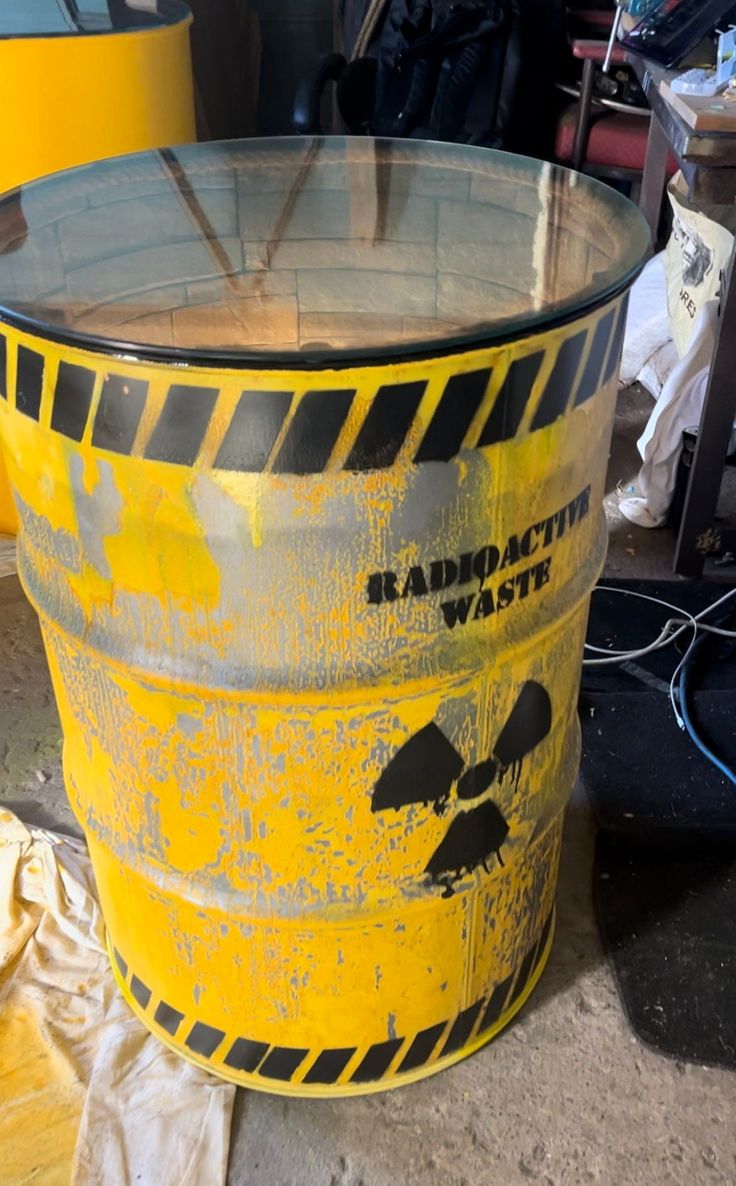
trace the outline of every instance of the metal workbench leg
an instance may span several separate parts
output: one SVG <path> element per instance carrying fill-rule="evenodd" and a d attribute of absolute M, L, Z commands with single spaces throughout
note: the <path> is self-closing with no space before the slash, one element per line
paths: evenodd
<path fill-rule="evenodd" d="M 736 284 L 734 278 L 735 248 L 724 281 L 718 338 L 711 368 L 676 546 L 674 565 L 675 573 L 695 578 L 701 575 L 706 555 L 714 549 L 714 520 L 727 451 L 736 412 Z"/>
<path fill-rule="evenodd" d="M 572 158 L 572 165 L 575 170 L 580 171 L 584 165 L 587 152 L 590 134 L 592 101 L 595 78 L 595 60 L 586 58 L 583 62 L 580 97 L 579 101 Z"/>
<path fill-rule="evenodd" d="M 664 130 L 656 115 L 652 112 L 642 181 L 639 205 L 649 225 L 653 243 L 656 240 L 666 179 L 666 171 L 669 149 L 669 143 Z"/>

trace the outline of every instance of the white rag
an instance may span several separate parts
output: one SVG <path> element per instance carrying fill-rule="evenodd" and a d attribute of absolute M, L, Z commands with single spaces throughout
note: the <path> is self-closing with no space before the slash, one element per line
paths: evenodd
<path fill-rule="evenodd" d="M 651 259 L 631 290 L 619 381 L 626 386 L 637 379 L 657 401 L 637 446 L 643 462 L 637 481 L 637 496 L 622 499 L 618 507 L 626 519 L 642 527 L 655 528 L 666 522 L 675 487 L 684 429 L 699 426 L 718 329 L 718 300 L 702 304 L 687 352 L 681 360 L 672 339 L 667 304 L 667 286 L 663 252 Z M 729 452 L 736 452 L 736 426 L 729 444 Z"/>
<path fill-rule="evenodd" d="M 675 487 L 678 463 L 682 447 L 682 433 L 685 428 L 699 425 L 718 328 L 718 301 L 710 301 L 704 305 L 698 317 L 692 342 L 686 356 L 675 365 L 668 377 L 637 446 L 643 462 L 637 481 L 640 496 L 622 500 L 619 509 L 626 518 L 640 526 L 654 528 L 665 523 Z"/>
<path fill-rule="evenodd" d="M 104 948 L 104 929 L 89 858 L 83 842 L 27 826 L 0 807 L 0 1180 L 3 1186 L 187 1186 L 221 1186 L 225 1183 L 234 1088 L 186 1062 L 157 1041 L 132 1014 L 117 990 Z"/>

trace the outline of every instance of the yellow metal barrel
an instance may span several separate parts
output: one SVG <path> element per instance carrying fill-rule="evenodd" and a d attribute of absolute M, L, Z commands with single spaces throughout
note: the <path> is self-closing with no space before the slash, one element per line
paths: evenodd
<path fill-rule="evenodd" d="M 158 0 L 153 4 L 128 5 L 124 0 L 110 0 L 110 4 L 58 1 L 29 5 L 23 1 L 0 12 L 0 108 L 5 113 L 0 130 L 0 191 L 5 191 L 44 174 L 118 154 L 195 139 L 193 88 L 189 43 L 190 11 L 181 0 Z M 17 521 L 0 453 L 0 532 L 15 533 Z M 25 232 L 20 222 L 16 229 L 20 242 Z"/>
<path fill-rule="evenodd" d="M 254 1089 L 302 1095 L 354 1095 L 413 1081 L 451 1064 L 486 1043 L 522 1007 L 550 952 L 563 813 L 580 756 L 576 701 L 589 594 L 605 557 L 604 487 L 627 291 L 649 241 L 642 218 L 618 193 L 558 168 L 483 150 L 407 142 L 326 139 L 211 145 L 105 163 L 25 187 L 26 244 L 0 257 L 1 429 L 20 518 L 20 575 L 40 617 L 62 721 L 67 789 L 90 846 L 118 982 L 132 1009 L 165 1043 L 217 1074 Z M 54 241 L 33 277 L 22 265 L 42 235 Z M 12 212 L 0 204 L 0 239 Z"/>

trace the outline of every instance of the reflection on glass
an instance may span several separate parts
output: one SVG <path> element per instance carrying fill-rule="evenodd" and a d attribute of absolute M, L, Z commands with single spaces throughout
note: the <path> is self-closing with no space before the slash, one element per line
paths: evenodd
<path fill-rule="evenodd" d="M 0 202 L 0 311 L 79 336 L 173 351 L 330 355 L 401 348 L 402 353 L 431 349 L 433 344 L 478 344 L 576 313 L 618 291 L 632 278 L 646 249 L 647 230 L 638 212 L 615 191 L 555 166 L 481 149 L 407 141 L 327 138 L 243 142 L 169 149 L 94 165 L 27 186 L 20 192 L 26 231 L 19 242 L 18 200 Z"/>
<path fill-rule="evenodd" d="M 0 38 L 105 33 L 173 23 L 186 19 L 188 15 L 187 7 L 179 0 L 0 0 Z"/>

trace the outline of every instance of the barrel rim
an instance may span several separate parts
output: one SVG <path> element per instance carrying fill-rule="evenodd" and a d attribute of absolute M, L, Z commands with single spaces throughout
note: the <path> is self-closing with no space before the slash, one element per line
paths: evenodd
<path fill-rule="evenodd" d="M 609 215 L 622 214 L 622 231 L 628 230 L 626 249 L 607 275 L 595 285 L 563 300 L 498 319 L 466 325 L 437 338 L 408 339 L 387 344 L 350 345 L 334 348 L 316 344 L 313 348 L 287 349 L 164 344 L 132 340 L 63 324 L 44 317 L 44 310 L 0 300 L 0 323 L 58 345 L 84 350 L 96 355 L 184 368 L 236 371 L 339 371 L 356 367 L 371 369 L 417 361 L 427 361 L 504 346 L 571 324 L 620 298 L 630 287 L 651 256 L 650 232 L 641 213 L 621 195 L 594 178 L 524 156 L 478 146 L 380 137 L 321 136 L 315 137 L 286 136 L 211 142 L 179 148 L 205 154 L 273 153 L 287 160 L 296 150 L 310 157 L 318 149 L 330 164 L 329 154 L 342 153 L 353 144 L 369 145 L 425 163 L 420 157 L 436 154 L 441 163 L 453 167 L 472 159 L 479 171 L 487 166 L 511 181 L 531 169 L 534 174 L 550 167 L 572 188 L 582 187 L 595 205 L 607 207 Z M 170 158 L 179 168 L 178 149 L 161 149 L 110 158 L 100 164 L 133 170 L 152 156 Z M 94 165 L 67 170 L 3 195 L 0 210 L 9 201 L 18 200 L 26 189 L 38 192 L 49 180 L 77 175 L 81 184 Z"/>
<path fill-rule="evenodd" d="M 201 370 L 282 372 L 321 371 L 337 372 L 357 368 L 384 368 L 395 365 L 439 360 L 489 349 L 498 349 L 582 321 L 590 314 L 616 301 L 626 293 L 645 265 L 645 259 L 632 275 L 604 296 L 580 306 L 575 311 L 519 328 L 515 332 L 488 334 L 456 341 L 441 340 L 425 350 L 396 349 L 388 345 L 378 357 L 375 347 L 334 353 L 329 356 L 305 351 L 297 354 L 275 352 L 266 356 L 262 353 L 242 350 L 196 351 L 185 348 L 146 346 L 115 339 L 103 339 L 77 331 L 67 331 L 19 313 L 11 314 L 0 306 L 0 324 L 41 341 L 72 348 L 100 357 L 121 359 L 128 363 L 146 363 Z"/>

